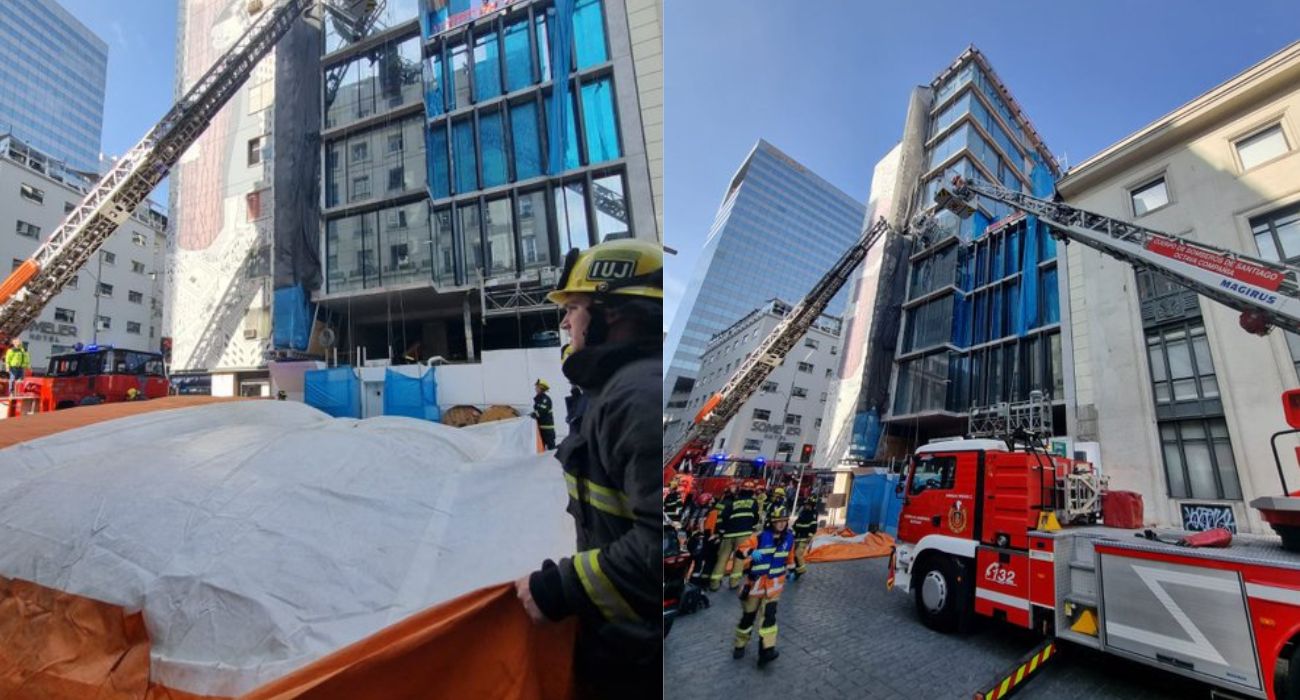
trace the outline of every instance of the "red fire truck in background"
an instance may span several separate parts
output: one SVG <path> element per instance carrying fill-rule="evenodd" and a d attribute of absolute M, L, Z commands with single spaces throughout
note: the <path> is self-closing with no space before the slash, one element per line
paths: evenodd
<path fill-rule="evenodd" d="M 158 398 L 168 395 L 169 384 L 164 372 L 162 354 L 92 345 L 80 351 L 51 356 L 45 375 L 31 376 L 19 381 L 12 393 L 37 397 L 37 411 L 44 412 L 91 404 L 125 401 L 131 398 L 131 390 L 135 388 L 137 398 Z"/>

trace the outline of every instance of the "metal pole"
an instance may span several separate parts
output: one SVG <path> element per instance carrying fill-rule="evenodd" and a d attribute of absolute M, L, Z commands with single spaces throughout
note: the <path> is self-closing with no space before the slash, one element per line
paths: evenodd
<path fill-rule="evenodd" d="M 470 306 L 468 293 L 463 300 L 463 319 L 468 362 L 473 362 L 475 357 L 475 351 L 472 330 Z"/>
<path fill-rule="evenodd" d="M 93 325 L 93 329 L 92 344 L 97 345 L 99 316 L 101 292 L 101 286 L 103 255 L 101 250 L 98 254 L 98 261 L 95 284 L 95 303 Z"/>

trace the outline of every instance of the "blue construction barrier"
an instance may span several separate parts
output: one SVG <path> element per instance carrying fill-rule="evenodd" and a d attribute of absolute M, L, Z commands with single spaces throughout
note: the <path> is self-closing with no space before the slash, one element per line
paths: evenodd
<path fill-rule="evenodd" d="M 337 418 L 361 418 L 361 408 L 360 383 L 352 367 L 339 367 L 330 369 L 310 370 L 304 373 L 304 386 L 305 402 L 309 405 Z"/>
<path fill-rule="evenodd" d="M 383 411 L 385 416 L 403 416 L 438 422 L 441 417 L 437 402 L 436 382 L 433 368 L 427 368 L 419 379 L 391 369 L 386 370 L 385 375 L 383 403 Z"/>
<path fill-rule="evenodd" d="M 873 530 L 882 531 L 896 536 L 902 503 L 902 495 L 896 491 L 899 480 L 899 475 L 881 474 L 868 474 L 854 477 L 846 517 L 846 526 L 856 533 L 864 533 Z"/>
<path fill-rule="evenodd" d="M 308 348 L 313 318 L 307 291 L 302 284 L 274 290 L 273 315 L 273 343 L 276 348 L 285 348 L 304 351 Z"/>

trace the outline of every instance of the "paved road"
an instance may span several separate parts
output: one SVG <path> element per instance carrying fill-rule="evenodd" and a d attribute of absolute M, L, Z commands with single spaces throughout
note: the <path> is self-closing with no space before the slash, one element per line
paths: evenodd
<path fill-rule="evenodd" d="M 755 668 L 757 638 L 753 639 L 743 661 L 731 659 L 732 634 L 740 613 L 735 595 L 724 590 L 711 595 L 712 608 L 677 620 L 665 644 L 665 699 L 758 700 L 765 698 L 968 698 L 1033 647 L 1036 639 L 1028 632 L 986 620 L 966 635 L 943 635 L 930 631 L 918 622 L 910 597 L 883 589 L 888 560 L 873 559 L 811 565 L 808 577 L 790 584 L 781 602 L 778 620 L 780 658 L 761 672 Z M 1209 687 L 1171 674 L 1067 644 L 1063 654 L 1018 693 L 1017 698 L 1087 698 L 1124 700 L 1209 698 Z"/>

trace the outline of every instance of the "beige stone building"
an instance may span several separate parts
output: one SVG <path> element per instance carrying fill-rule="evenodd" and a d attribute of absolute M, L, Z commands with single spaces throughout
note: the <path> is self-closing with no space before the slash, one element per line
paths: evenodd
<path fill-rule="evenodd" d="M 1099 441 L 1102 467 L 1114 488 L 1138 491 L 1145 497 L 1147 519 L 1161 524 L 1196 528 L 1231 523 L 1240 531 L 1266 532 L 1268 528 L 1248 505 L 1257 496 L 1275 494 L 1281 489 L 1269 442 L 1271 434 L 1285 428 L 1279 393 L 1299 385 L 1300 340 L 1277 329 L 1261 339 L 1242 330 L 1235 311 L 1080 245 L 1069 245 L 1060 292 L 1073 339 L 1065 351 L 1067 394 L 1076 398 L 1066 409 L 1070 435 L 1077 441 Z M 1072 205 L 1164 232 L 1266 259 L 1300 260 L 1300 44 L 1294 43 L 1071 169 L 1057 185 L 1058 193 Z M 1292 442 L 1279 444 L 1292 489 L 1300 487 Z"/>

